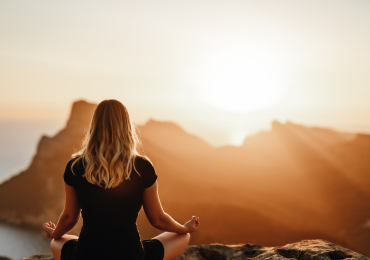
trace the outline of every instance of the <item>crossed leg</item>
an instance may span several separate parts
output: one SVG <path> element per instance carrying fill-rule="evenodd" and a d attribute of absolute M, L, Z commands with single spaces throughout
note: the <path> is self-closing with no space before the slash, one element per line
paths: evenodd
<path fill-rule="evenodd" d="M 164 232 L 153 238 L 159 240 L 163 244 L 165 253 L 163 260 L 173 260 L 181 254 L 187 247 L 189 243 L 190 239 L 190 233 L 183 234 L 179 234 L 171 232 Z M 61 254 L 61 250 L 64 244 L 69 240 L 74 239 L 80 238 L 77 236 L 65 234 L 59 239 L 53 239 L 51 242 L 51 250 L 55 260 L 60 260 Z"/>
<path fill-rule="evenodd" d="M 153 238 L 154 239 L 158 239 L 163 244 L 165 253 L 164 255 L 164 259 L 162 260 L 173 260 L 181 254 L 187 247 L 189 243 L 190 239 L 190 235 L 189 233 L 183 234 L 179 234 L 171 232 L 164 232 Z"/>
<path fill-rule="evenodd" d="M 53 255 L 55 260 L 60 260 L 61 254 L 61 250 L 64 244 L 69 240 L 73 239 L 77 239 L 80 237 L 73 235 L 65 234 L 59 239 L 52 239 L 51 244 L 51 251 Z"/>

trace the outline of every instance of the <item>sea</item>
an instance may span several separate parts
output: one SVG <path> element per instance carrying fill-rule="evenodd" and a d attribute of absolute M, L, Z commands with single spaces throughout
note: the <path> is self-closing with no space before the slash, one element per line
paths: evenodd
<path fill-rule="evenodd" d="M 36 152 L 38 142 L 43 135 L 53 136 L 64 127 L 65 122 L 63 120 L 49 119 L 0 119 L 0 184 L 13 176 L 28 168 L 31 161 Z M 19 227 L 0 222 L 0 256 L 5 256 L 14 260 L 18 260 L 31 255 L 43 253 L 50 253 L 49 245 L 51 240 L 45 237 L 42 229 L 38 230 L 33 230 Z"/>
<path fill-rule="evenodd" d="M 43 235 L 42 230 L 38 231 L 9 225 L 8 224 L 0 223 L 0 256 L 5 256 L 14 260 L 18 260 L 28 256 L 44 253 L 51 253 L 49 247 L 51 240 L 47 238 Z"/>

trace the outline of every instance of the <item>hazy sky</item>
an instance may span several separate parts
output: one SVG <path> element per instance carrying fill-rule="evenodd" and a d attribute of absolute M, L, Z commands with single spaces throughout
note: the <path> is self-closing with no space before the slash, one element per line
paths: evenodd
<path fill-rule="evenodd" d="M 118 99 L 127 106 L 135 122 L 142 123 L 149 118 L 175 121 L 187 130 L 201 136 L 213 144 L 240 143 L 244 136 L 269 127 L 271 120 L 290 121 L 303 124 L 330 127 L 340 130 L 370 132 L 369 114 L 370 110 L 370 0 L 268 1 L 204 1 L 200 0 L 174 1 L 36 1 L 0 0 L 0 118 L 11 118 L 66 119 L 72 102 L 79 99 L 95 102 L 108 98 Z M 261 110 L 242 113 L 227 111 L 221 105 L 245 105 L 259 99 L 251 92 L 239 92 L 233 88 L 235 84 L 247 84 L 242 78 L 257 75 L 254 79 L 254 84 L 270 84 L 262 93 L 276 92 L 279 97 L 276 102 Z M 220 90 L 216 99 L 220 107 L 209 106 L 208 97 L 213 95 L 214 83 Z M 258 66 L 262 67 L 264 72 L 259 76 Z M 250 71 L 244 74 L 238 67 Z M 271 79 L 266 83 L 263 75 Z M 235 62 L 235 57 L 240 57 L 241 61 Z"/>

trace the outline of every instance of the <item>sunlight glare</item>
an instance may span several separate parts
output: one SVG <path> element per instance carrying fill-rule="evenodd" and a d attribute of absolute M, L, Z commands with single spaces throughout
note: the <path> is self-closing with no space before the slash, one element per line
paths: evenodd
<path fill-rule="evenodd" d="M 203 67 L 202 77 L 199 81 L 198 93 L 198 98 L 204 103 L 212 107 L 233 112 L 242 113 L 260 110 L 276 105 L 281 101 L 285 94 L 285 90 L 281 79 L 279 63 L 264 51 L 257 52 L 256 49 L 249 53 L 242 49 L 234 48 L 216 56 L 209 60 L 207 64 Z"/>

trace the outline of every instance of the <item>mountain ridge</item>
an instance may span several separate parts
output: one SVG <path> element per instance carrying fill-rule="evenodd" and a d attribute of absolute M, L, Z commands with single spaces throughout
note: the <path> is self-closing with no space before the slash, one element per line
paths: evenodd
<path fill-rule="evenodd" d="M 368 219 L 370 195 L 364 184 L 370 183 L 370 178 L 367 173 L 370 166 L 366 158 L 370 150 L 369 136 L 362 134 L 355 135 L 343 133 L 328 129 L 298 125 L 288 122 L 283 124 L 275 120 L 270 131 L 262 132 L 247 138 L 241 147 L 224 147 L 214 148 L 200 138 L 188 133 L 174 123 L 150 120 L 144 125 L 138 126 L 143 142 L 143 149 L 152 161 L 158 175 L 159 192 L 164 210 L 180 222 L 185 222 L 193 214 L 202 216 L 202 229 L 193 236 L 191 243 L 236 243 L 240 241 L 248 241 L 269 246 L 284 244 L 302 239 L 326 239 L 364 254 L 370 254 L 367 244 L 370 240 L 370 229 L 363 227 Z M 69 119 L 64 128 L 53 137 L 43 136 L 40 140 L 36 153 L 28 169 L 0 185 L 0 220 L 16 224 L 38 227 L 44 222 L 49 220 L 56 221 L 63 208 L 64 198 L 62 175 L 72 153 L 78 149 L 86 131 L 96 105 L 77 100 L 72 106 Z M 142 210 L 139 215 L 138 224 L 141 236 L 145 239 L 155 236 L 159 231 L 150 226 Z M 71 233 L 78 234 L 81 222 Z"/>

